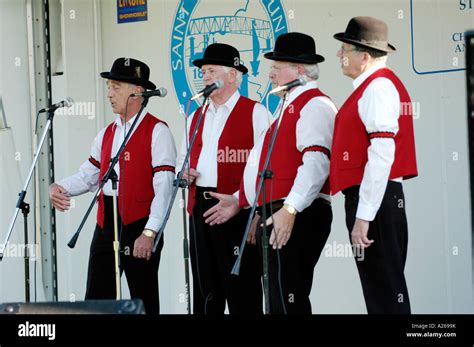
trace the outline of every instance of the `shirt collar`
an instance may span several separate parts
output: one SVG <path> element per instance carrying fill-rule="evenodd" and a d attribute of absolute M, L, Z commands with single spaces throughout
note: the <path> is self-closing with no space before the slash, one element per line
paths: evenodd
<path fill-rule="evenodd" d="M 360 75 L 355 79 L 353 81 L 353 85 L 354 89 L 356 89 L 372 74 L 378 70 L 379 70 L 386 67 L 386 63 L 384 62 L 375 62 L 372 66 Z"/>
<path fill-rule="evenodd" d="M 288 99 L 288 103 L 292 102 L 299 96 L 303 93 L 311 89 L 313 89 L 318 88 L 317 81 L 313 80 L 310 80 L 312 81 L 308 81 L 305 85 L 298 86 L 294 88 L 294 89 L 290 91 Z"/>
<path fill-rule="evenodd" d="M 126 128 L 129 129 L 130 129 L 135 119 L 138 114 L 138 112 L 126 122 Z M 115 123 L 116 127 L 121 128 L 123 128 L 122 122 L 120 116 L 115 119 Z M 147 113 L 146 108 L 142 111 L 139 121 L 138 119 L 138 121 L 136 126 L 134 127 L 136 128 Z"/>
<path fill-rule="evenodd" d="M 311 89 L 319 88 L 318 87 L 317 81 L 313 80 L 309 81 L 304 85 L 295 87 L 291 90 L 288 96 L 287 101 L 284 107 L 288 106 L 291 102 L 292 102 L 299 96 L 303 93 Z M 283 101 L 283 99 L 281 99 L 278 106 L 275 111 L 279 110 Z"/>
<path fill-rule="evenodd" d="M 232 95 L 224 104 L 219 106 L 219 108 L 224 107 L 229 111 L 233 109 L 240 97 L 240 92 L 239 94 L 238 88 Z M 209 109 L 215 113 L 217 112 L 216 106 L 211 99 L 210 101 L 209 108 Z"/>

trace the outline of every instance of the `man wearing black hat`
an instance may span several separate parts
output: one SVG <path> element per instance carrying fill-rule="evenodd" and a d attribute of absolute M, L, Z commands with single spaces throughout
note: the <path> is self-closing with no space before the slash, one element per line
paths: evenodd
<path fill-rule="evenodd" d="M 356 17 L 351 19 L 345 32 L 333 36 L 343 43 L 336 56 L 340 57 L 343 74 L 353 79 L 354 91 L 337 113 L 332 148 L 330 183 L 333 195 L 342 190 L 345 196 L 346 221 L 352 245 L 361 248 L 364 252 L 363 256 L 356 260 L 368 313 L 410 313 L 410 303 L 404 273 L 408 240 L 404 198 L 401 180 L 417 176 L 411 101 L 409 95 L 402 82 L 386 65 L 387 53 L 394 52 L 395 48 L 388 43 L 388 27 L 383 21 L 370 17 Z"/>
<path fill-rule="evenodd" d="M 247 158 L 255 140 L 266 129 L 268 120 L 266 109 L 261 104 L 240 95 L 238 88 L 242 79 L 242 75 L 247 73 L 247 68 L 241 63 L 239 51 L 232 46 L 221 43 L 214 43 L 206 48 L 202 59 L 193 60 L 193 64 L 202 70 L 203 85 L 207 86 L 219 80 L 224 85 L 211 93 L 209 106 L 204 109 L 204 117 L 197 131 L 197 137 L 191 152 L 189 167 L 184 168 L 184 177 L 190 184 L 189 190 L 188 211 L 190 215 L 190 244 L 193 281 L 193 313 L 198 314 L 224 314 L 226 302 L 230 314 L 262 314 L 262 294 L 260 278 L 261 273 L 256 246 L 250 245 L 243 258 L 240 276 L 230 275 L 243 236 L 249 211 L 242 211 L 232 222 L 209 226 L 205 221 L 204 212 L 218 203 L 208 192 L 231 194 L 238 191 Z M 201 107 L 194 112 L 189 121 L 186 135 L 189 142 L 196 127 Z M 186 152 L 186 138 L 183 138 L 178 168 L 182 166 Z"/>
<path fill-rule="evenodd" d="M 147 314 L 159 314 L 158 270 L 163 240 L 161 240 L 155 253 L 152 253 L 155 234 L 161 225 L 170 197 L 174 177 L 176 152 L 173 138 L 168 127 L 165 123 L 144 110 L 138 121 L 119 161 L 114 169 L 118 177 L 118 203 L 120 242 L 120 270 L 125 272 L 132 298 L 139 298 L 143 300 Z M 114 114 L 120 115 L 115 121 L 99 132 L 93 143 L 89 160 L 83 163 L 78 173 L 50 186 L 50 196 L 53 206 L 60 211 L 69 210 L 71 197 L 96 190 L 103 176 L 107 172 L 111 158 L 115 156 L 120 146 L 136 117 L 142 102 L 142 97 L 128 97 L 133 93 L 140 93 L 148 89 L 155 90 L 155 85 L 149 81 L 150 69 L 145 63 L 131 58 L 119 58 L 113 64 L 111 71 L 100 73 L 103 78 L 107 79 L 108 97 Z M 90 250 L 86 299 L 116 299 L 116 290 L 113 243 L 114 239 L 112 197 L 112 186 L 109 180 L 105 185 L 98 201 L 97 223 Z"/>
<path fill-rule="evenodd" d="M 270 314 L 311 314 L 310 294 L 313 280 L 314 268 L 329 235 L 332 218 L 332 213 L 328 181 L 330 150 L 335 115 L 337 110 L 334 104 L 318 87 L 319 69 L 318 64 L 324 61 L 323 57 L 317 54 L 314 39 L 306 34 L 296 33 L 281 34 L 277 39 L 274 51 L 265 54 L 266 58 L 272 60 L 270 78 L 274 86 L 287 84 L 300 77 L 308 81 L 305 85 L 298 86 L 290 89 L 285 102 L 281 101 L 274 114 L 274 120 L 269 130 L 262 134 L 252 151 L 251 157 L 257 159 L 248 162 L 245 168 L 242 186 L 238 194 L 239 202 L 226 195 L 214 195 L 222 201 L 212 212 L 212 217 L 215 222 L 225 221 L 241 208 L 252 204 L 255 199 L 259 173 L 262 169 L 266 158 L 270 140 L 278 122 L 275 118 L 283 107 L 283 112 L 271 158 L 271 168 L 274 177 L 266 181 L 266 201 L 258 197 L 259 214 L 265 207 L 267 215 L 274 214 L 265 221 L 272 248 L 269 253 Z M 257 229 L 257 240 L 261 239 L 262 227 Z"/>

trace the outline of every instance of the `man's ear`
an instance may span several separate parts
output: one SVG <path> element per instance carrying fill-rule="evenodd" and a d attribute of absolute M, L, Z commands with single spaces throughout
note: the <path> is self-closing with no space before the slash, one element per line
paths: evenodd
<path fill-rule="evenodd" d="M 363 56 L 362 61 L 364 65 L 366 65 L 370 63 L 373 59 L 370 55 L 370 54 L 366 52 L 362 52 Z"/>
<path fill-rule="evenodd" d="M 297 66 L 298 74 L 299 75 L 305 75 L 305 69 L 303 65 L 298 64 Z"/>
<path fill-rule="evenodd" d="M 237 79 L 237 71 L 234 67 L 233 69 L 230 69 L 229 73 L 232 83 L 234 83 Z"/>
<path fill-rule="evenodd" d="M 146 89 L 141 86 L 133 85 L 132 92 L 133 93 L 143 93 L 145 90 Z"/>

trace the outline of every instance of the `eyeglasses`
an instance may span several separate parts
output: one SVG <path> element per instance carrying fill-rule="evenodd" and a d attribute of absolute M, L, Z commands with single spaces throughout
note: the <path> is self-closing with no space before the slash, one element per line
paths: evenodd
<path fill-rule="evenodd" d="M 281 70 L 288 67 L 294 67 L 298 65 L 295 64 L 289 64 L 280 66 L 272 65 L 270 66 L 270 70 L 280 71 Z"/>
<path fill-rule="evenodd" d="M 355 51 L 359 51 L 355 48 L 346 48 L 343 46 L 341 46 L 340 49 L 341 52 L 345 53 Z"/>

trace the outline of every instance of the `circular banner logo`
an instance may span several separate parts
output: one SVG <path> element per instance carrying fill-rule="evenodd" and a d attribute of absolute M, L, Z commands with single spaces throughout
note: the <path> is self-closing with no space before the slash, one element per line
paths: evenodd
<path fill-rule="evenodd" d="M 171 36 L 170 58 L 173 83 L 180 105 L 186 105 L 190 97 L 199 91 L 204 87 L 200 70 L 191 63 L 196 59 L 202 58 L 204 52 L 208 45 L 219 42 L 229 44 L 235 47 L 240 51 L 241 61 L 249 70 L 248 74 L 244 75 L 239 91 L 243 95 L 260 102 L 265 103 L 265 96 L 271 88 L 269 76 L 270 63 L 260 61 L 265 53 L 273 50 L 275 39 L 281 34 L 289 32 L 284 9 L 281 1 L 271 0 L 249 1 L 232 1 L 232 4 L 222 2 L 222 6 L 208 6 L 204 9 L 199 0 L 181 0 L 178 6 L 173 24 Z M 270 112 L 274 110 L 280 99 L 272 95 L 269 99 Z M 190 114 L 198 107 L 198 103 L 194 101 L 190 106 Z M 214 12 L 211 16 L 209 8 Z"/>

